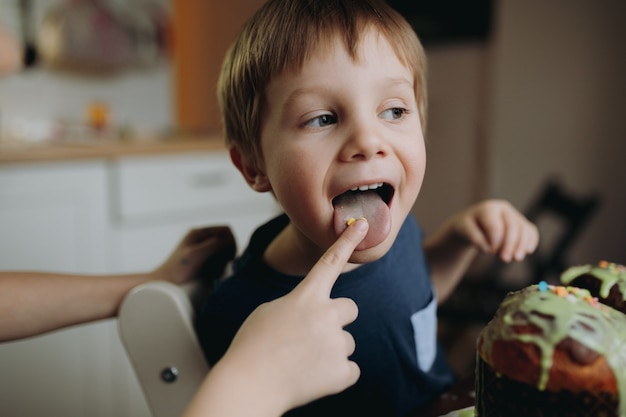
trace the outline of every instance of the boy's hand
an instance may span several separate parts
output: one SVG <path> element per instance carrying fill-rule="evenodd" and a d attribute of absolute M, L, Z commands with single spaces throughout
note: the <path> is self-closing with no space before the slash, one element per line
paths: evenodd
<path fill-rule="evenodd" d="M 539 239 L 539 234 L 536 226 L 528 220 L 508 202 L 501 200 L 487 200 L 471 206 L 456 216 L 452 222 L 454 230 L 483 252 L 499 256 L 502 261 L 509 262 L 513 260 L 520 261 L 536 249 Z"/>

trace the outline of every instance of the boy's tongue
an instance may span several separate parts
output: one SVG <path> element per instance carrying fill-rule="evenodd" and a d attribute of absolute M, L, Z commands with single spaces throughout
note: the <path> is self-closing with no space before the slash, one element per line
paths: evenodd
<path fill-rule="evenodd" d="M 390 232 L 391 220 L 389 209 L 387 205 L 375 191 L 349 191 L 335 198 L 334 202 L 334 226 L 337 237 L 346 229 L 348 220 L 352 218 L 357 219 L 362 217 L 368 220 L 369 226 L 368 232 L 364 240 L 357 246 L 357 250 L 362 250 L 370 248 L 382 242 Z"/>

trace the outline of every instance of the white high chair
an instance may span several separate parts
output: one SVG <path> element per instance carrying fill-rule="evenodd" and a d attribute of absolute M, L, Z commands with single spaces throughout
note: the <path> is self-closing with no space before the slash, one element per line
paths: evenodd
<path fill-rule="evenodd" d="M 209 369 L 194 331 L 191 292 L 198 288 L 191 286 L 183 288 L 168 282 L 150 282 L 137 287 L 127 294 L 120 308 L 118 316 L 118 329 L 121 340 L 138 379 L 153 417 L 180 417 L 201 384 Z"/>

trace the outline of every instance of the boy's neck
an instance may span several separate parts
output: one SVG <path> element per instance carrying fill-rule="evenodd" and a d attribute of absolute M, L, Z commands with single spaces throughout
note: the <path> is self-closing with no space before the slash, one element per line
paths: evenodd
<path fill-rule="evenodd" d="M 284 274 L 298 276 L 306 276 L 322 255 L 325 252 L 296 231 L 292 223 L 289 223 L 274 239 L 268 246 L 263 256 L 265 263 L 273 269 Z M 355 269 L 359 265 L 347 263 L 342 272 L 346 272 Z"/>

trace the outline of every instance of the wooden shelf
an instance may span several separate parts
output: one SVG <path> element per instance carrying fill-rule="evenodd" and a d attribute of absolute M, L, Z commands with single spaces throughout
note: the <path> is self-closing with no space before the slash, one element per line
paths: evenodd
<path fill-rule="evenodd" d="M 86 143 L 31 144 L 25 143 L 0 142 L 0 164 L 11 163 L 60 161 L 88 159 L 105 159 L 126 156 L 134 156 L 202 151 L 224 151 L 226 148 L 222 139 L 219 135 L 200 138 L 182 138 L 163 140 L 121 141 L 93 141 Z"/>

